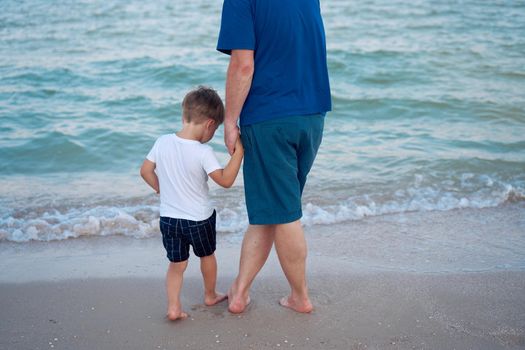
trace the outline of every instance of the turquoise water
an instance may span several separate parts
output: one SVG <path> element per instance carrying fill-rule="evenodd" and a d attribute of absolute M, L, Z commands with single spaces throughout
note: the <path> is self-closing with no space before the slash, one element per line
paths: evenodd
<path fill-rule="evenodd" d="M 146 237 L 157 234 L 157 200 L 138 176 L 138 169 L 156 137 L 180 127 L 180 102 L 187 90 L 199 84 L 212 85 L 224 97 L 224 78 L 229 58 L 215 51 L 222 1 L 162 1 L 148 2 L 116 0 L 65 2 L 3 0 L 0 5 L 0 240 L 20 241 L 61 239 L 86 235 L 123 235 Z M 366 216 L 401 212 L 491 207 L 525 200 L 525 1 L 482 1 L 326 0 L 322 2 L 328 46 L 328 56 L 334 109 L 327 117 L 323 144 L 305 192 L 304 222 L 308 225 L 358 220 Z M 218 208 L 220 232 L 240 232 L 247 225 L 241 180 L 233 190 L 211 189 Z M 212 143 L 221 161 L 227 160 L 220 128 Z"/>

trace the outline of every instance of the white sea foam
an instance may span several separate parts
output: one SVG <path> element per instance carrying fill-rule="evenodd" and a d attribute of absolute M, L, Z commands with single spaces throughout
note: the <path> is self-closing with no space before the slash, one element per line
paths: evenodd
<path fill-rule="evenodd" d="M 37 217 L 24 217 L 16 218 L 10 217 L 0 222 L 0 239 L 18 242 L 26 242 L 31 240 L 48 241 L 88 236 L 123 235 L 138 238 L 148 237 L 155 234 L 154 224 L 155 220 L 140 220 L 141 212 L 151 211 L 150 207 L 133 207 L 123 208 L 98 206 L 93 208 L 72 208 L 62 213 L 58 211 L 45 212 Z"/>
<path fill-rule="evenodd" d="M 495 207 L 508 202 L 515 202 L 525 200 L 525 191 L 520 188 L 516 188 L 511 185 L 507 185 L 500 191 L 490 191 L 490 197 L 484 197 L 479 191 L 472 194 L 445 192 L 431 187 L 417 188 L 413 187 L 406 190 L 397 190 L 393 197 L 385 200 L 385 196 L 378 195 L 374 196 L 367 195 L 352 197 L 345 201 L 336 205 L 321 207 L 311 203 L 307 203 L 303 210 L 304 215 L 302 220 L 305 225 L 326 224 L 332 224 L 354 220 L 359 220 L 369 216 L 375 216 L 407 212 L 428 211 L 443 211 L 467 208 L 482 208 Z"/>
<path fill-rule="evenodd" d="M 41 207 L 22 212 L 9 212 L 0 219 L 0 240 L 17 242 L 62 240 L 70 238 L 93 236 L 121 235 L 136 238 L 147 238 L 159 235 L 158 222 L 158 206 L 149 204 L 140 204 L 125 206 L 109 201 L 109 205 L 97 205 L 90 207 L 83 203 L 65 208 L 49 209 L 45 204 Z M 392 193 L 381 193 L 353 196 L 334 204 L 320 204 L 313 201 L 306 202 L 303 208 L 303 216 L 302 221 L 304 225 L 331 224 L 354 220 L 360 220 L 366 217 L 406 212 L 438 210 L 442 211 L 466 208 L 482 208 L 498 206 L 505 203 L 525 200 L 525 192 L 523 188 L 497 182 L 488 177 L 483 178 L 485 186 L 471 191 L 444 190 L 443 186 L 422 186 L 425 179 L 418 175 L 410 187 L 399 189 Z M 236 196 L 217 203 L 217 229 L 219 233 L 230 233 L 237 234 L 243 232 L 248 224 L 244 203 L 238 203 Z M 472 176 L 466 174 L 461 177 L 462 189 L 470 189 Z M 145 199 L 144 203 L 152 202 Z"/>

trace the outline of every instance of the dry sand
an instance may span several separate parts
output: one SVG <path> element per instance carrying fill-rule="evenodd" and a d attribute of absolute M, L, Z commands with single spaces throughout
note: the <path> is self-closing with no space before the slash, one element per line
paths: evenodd
<path fill-rule="evenodd" d="M 240 316 L 229 314 L 226 303 L 207 308 L 202 302 L 202 286 L 196 258 L 192 258 L 183 289 L 182 301 L 191 318 L 183 321 L 169 322 L 164 318 L 165 308 L 163 276 L 166 265 L 158 239 L 136 240 L 122 237 L 83 239 L 60 242 L 22 244 L 2 244 L 0 251 L 0 311 L 0 349 L 271 349 L 295 348 L 300 349 L 525 349 L 525 271 L 504 269 L 490 272 L 408 272 L 361 268 L 345 255 L 330 254 L 329 248 L 318 244 L 329 235 L 319 227 L 312 227 L 308 233 L 310 245 L 309 270 L 309 283 L 315 310 L 311 315 L 301 315 L 280 307 L 277 302 L 288 290 L 274 254 L 252 287 L 252 303 L 246 313 Z M 225 291 L 235 276 L 239 253 L 238 243 L 222 243 L 217 252 L 219 264 L 219 290 Z M 432 225 L 446 234 L 446 222 L 472 221 L 468 212 L 460 212 L 434 217 Z M 388 219 L 382 218 L 368 223 L 368 230 L 382 230 Z M 355 229 L 365 222 L 329 226 L 330 230 Z M 523 223 L 522 216 L 510 216 L 518 231 Z M 487 211 L 497 223 L 506 212 Z M 409 225 L 420 229 L 412 220 Z M 318 238 L 313 237 L 315 232 L 321 232 Z"/>

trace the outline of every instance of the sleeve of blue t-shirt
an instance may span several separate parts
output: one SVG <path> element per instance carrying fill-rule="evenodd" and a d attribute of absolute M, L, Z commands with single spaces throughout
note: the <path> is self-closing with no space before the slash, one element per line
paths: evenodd
<path fill-rule="evenodd" d="M 231 50 L 238 49 L 255 50 L 256 44 L 254 25 L 254 21 L 251 0 L 224 0 L 222 12 L 221 26 L 218 40 L 217 49 L 219 51 L 227 54 L 231 54 Z"/>

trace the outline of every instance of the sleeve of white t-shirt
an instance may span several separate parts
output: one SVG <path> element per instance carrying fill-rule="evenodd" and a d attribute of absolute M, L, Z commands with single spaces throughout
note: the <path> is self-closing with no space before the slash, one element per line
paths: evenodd
<path fill-rule="evenodd" d="M 146 157 L 148 160 L 154 163 L 156 163 L 157 158 L 158 155 L 159 139 L 157 139 L 150 151 Z"/>
<path fill-rule="evenodd" d="M 202 156 L 201 163 L 203 168 L 206 172 L 206 174 L 209 174 L 216 170 L 221 169 L 222 169 L 222 167 L 218 161 L 214 153 L 212 148 L 208 146 L 205 149 Z"/>

